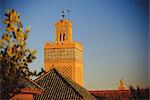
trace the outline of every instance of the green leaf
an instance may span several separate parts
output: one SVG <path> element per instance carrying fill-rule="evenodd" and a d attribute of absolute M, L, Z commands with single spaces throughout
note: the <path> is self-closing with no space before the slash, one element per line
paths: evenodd
<path fill-rule="evenodd" d="M 30 52 L 32 53 L 30 54 L 35 55 L 37 51 L 35 50 Z"/>
<path fill-rule="evenodd" d="M 11 12 L 10 9 L 6 9 L 6 13 L 9 14 Z"/>
<path fill-rule="evenodd" d="M 27 33 L 30 31 L 31 27 L 32 26 L 28 26 L 25 30 L 26 34 Z"/>

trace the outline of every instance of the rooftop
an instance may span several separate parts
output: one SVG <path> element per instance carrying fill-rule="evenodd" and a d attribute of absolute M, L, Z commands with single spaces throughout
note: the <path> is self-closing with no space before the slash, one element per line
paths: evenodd
<path fill-rule="evenodd" d="M 49 100 L 49 98 L 58 100 L 61 99 L 75 99 L 79 100 L 83 99 L 88 100 L 95 100 L 95 97 L 90 94 L 86 89 L 76 83 L 72 80 L 67 77 L 66 77 L 61 74 L 54 68 L 52 68 L 52 69 L 35 80 L 35 82 L 41 86 L 45 89 L 44 93 L 40 95 L 36 95 L 33 97 L 37 100 Z"/>

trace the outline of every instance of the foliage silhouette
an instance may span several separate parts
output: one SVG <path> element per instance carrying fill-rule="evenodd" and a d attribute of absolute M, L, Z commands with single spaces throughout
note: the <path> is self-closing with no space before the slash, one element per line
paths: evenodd
<path fill-rule="evenodd" d="M 6 30 L 3 34 L 2 32 L 2 36 L 0 40 L 0 73 L 1 97 L 0 99 L 8 99 L 13 95 L 17 93 L 18 91 L 22 86 L 18 86 L 18 82 L 22 77 L 27 76 L 35 75 L 37 76 L 36 72 L 34 73 L 30 71 L 29 72 L 28 64 L 34 61 L 36 52 L 35 50 L 31 50 L 26 48 L 26 41 L 28 38 L 28 37 L 30 30 L 31 27 L 28 27 L 23 30 L 23 25 L 21 20 L 20 19 L 20 14 L 15 10 L 10 10 L 8 9 L 5 14 L 4 14 L 6 18 L 3 21 L 3 22 L 6 26 Z M 43 70 L 37 75 L 39 75 L 43 73 L 45 71 Z"/>

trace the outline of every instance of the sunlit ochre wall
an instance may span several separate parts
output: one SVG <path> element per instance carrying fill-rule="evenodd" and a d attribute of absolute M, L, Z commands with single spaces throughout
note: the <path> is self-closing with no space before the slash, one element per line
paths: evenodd
<path fill-rule="evenodd" d="M 71 20 L 65 19 L 64 19 L 57 21 L 55 24 L 55 38 L 54 45 L 52 42 L 46 43 L 45 42 L 44 49 L 44 62 L 45 70 L 48 71 L 52 68 L 54 67 L 59 71 L 66 76 L 70 78 L 82 86 L 83 86 L 83 64 L 82 62 L 83 48 L 82 44 L 79 43 L 72 40 L 72 24 Z"/>

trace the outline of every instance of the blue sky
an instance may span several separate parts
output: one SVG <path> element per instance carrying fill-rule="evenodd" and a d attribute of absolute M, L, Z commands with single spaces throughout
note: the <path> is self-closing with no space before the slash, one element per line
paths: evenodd
<path fill-rule="evenodd" d="M 41 67 L 44 67 L 43 60 L 44 62 L 44 54 L 43 50 L 44 42 L 49 41 L 54 41 L 54 22 L 61 19 L 61 10 L 71 9 L 70 16 L 69 16 L 73 23 L 73 40 L 81 42 L 84 46 L 84 53 L 83 57 L 84 67 L 84 87 L 88 89 L 117 89 L 119 84 L 119 79 L 123 78 L 127 87 L 131 85 L 135 86 L 138 85 L 142 87 L 148 87 L 148 0 L 81 0 L 32 0 L 0 0 L 1 13 L 4 14 L 7 8 L 15 9 L 21 13 L 21 18 L 23 22 L 24 27 L 30 26 L 32 27 L 29 38 L 27 42 L 29 48 L 37 50 L 37 59 L 30 65 L 30 69 L 39 71 Z M 2 33 L 5 27 L 1 23 L 0 27 L 2 27 Z M 3 19 L 5 17 L 0 15 Z"/>

